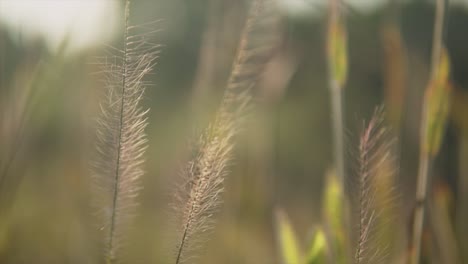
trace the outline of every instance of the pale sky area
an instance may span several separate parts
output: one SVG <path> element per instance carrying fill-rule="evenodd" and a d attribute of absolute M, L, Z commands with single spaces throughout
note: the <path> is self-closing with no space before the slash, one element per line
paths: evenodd
<path fill-rule="evenodd" d="M 22 38 L 34 37 L 38 35 L 43 35 L 50 49 L 55 50 L 67 35 L 70 39 L 70 49 L 78 50 L 110 39 L 115 29 L 116 21 L 118 17 L 119 6 L 117 1 L 105 0 L 0 0 L 0 19 L 9 26 L 13 28 L 13 32 L 21 32 Z"/>
<path fill-rule="evenodd" d="M 288 12 L 292 14 L 303 15 L 314 13 L 315 10 L 319 8 L 323 10 L 327 3 L 327 0 L 277 0 L 282 8 L 284 8 Z M 374 9 L 388 2 L 388 0 L 347 0 L 343 2 L 347 3 L 346 4 L 364 11 L 369 11 Z"/>
<path fill-rule="evenodd" d="M 48 45 L 51 50 L 55 50 L 67 35 L 70 39 L 71 49 L 77 50 L 101 43 L 109 40 L 115 31 L 120 11 L 119 1 L 106 0 L 0 0 L 0 20 L 13 28 L 13 32 L 21 32 L 22 37 L 31 37 L 39 35 L 44 35 Z M 326 4 L 326 0 L 277 0 L 284 11 L 293 15 L 305 15 L 313 13 L 319 9 L 323 9 Z M 364 11 L 369 11 L 387 2 L 386 0 L 346 0 L 345 4 Z M 468 3 L 468 0 L 452 0 L 452 2 Z"/>

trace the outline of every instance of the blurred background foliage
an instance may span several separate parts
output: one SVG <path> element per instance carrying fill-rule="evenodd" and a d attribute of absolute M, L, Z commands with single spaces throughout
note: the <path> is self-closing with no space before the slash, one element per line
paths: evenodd
<path fill-rule="evenodd" d="M 93 132 L 93 120 L 102 90 L 101 76 L 92 61 L 94 57 L 106 54 L 104 44 L 121 47 L 120 1 L 106 7 L 115 13 L 101 19 L 98 26 L 104 33 L 95 42 L 77 47 L 74 43 L 86 32 L 75 29 L 51 46 L 47 33 L 34 34 L 0 19 L 0 154 L 2 165 L 0 185 L 0 263 L 97 263 L 96 238 L 98 230 L 94 224 L 90 198 L 88 162 L 90 148 L 89 137 Z M 311 240 L 315 225 L 321 218 L 321 202 L 325 177 L 332 164 L 331 130 L 325 56 L 326 1 L 284 1 L 282 6 L 281 42 L 256 89 L 257 102 L 237 152 L 236 163 L 226 183 L 225 201 L 214 236 L 202 256 L 201 263 L 280 263 L 274 232 L 274 208 L 279 206 L 285 210 L 304 243 Z M 212 0 L 157 0 L 153 1 L 134 1 L 131 20 L 134 25 L 158 19 L 161 32 L 155 34 L 155 41 L 164 45 L 152 80 L 155 85 L 147 90 L 144 104 L 150 108 L 148 133 L 149 143 L 141 204 L 127 247 L 129 263 L 158 263 L 166 242 L 164 232 L 167 225 L 168 202 L 182 161 L 187 154 L 187 143 L 194 134 L 206 125 L 220 101 L 246 15 L 248 1 Z M 399 140 L 400 168 L 398 183 L 406 211 L 401 217 L 404 224 L 409 224 L 417 171 L 421 106 L 429 71 L 434 9 L 431 1 L 403 1 L 394 7 L 393 1 L 370 6 L 353 2 L 345 6 L 349 41 L 349 81 L 345 88 L 345 117 L 349 145 L 355 144 L 354 138 L 364 119 L 369 119 L 375 106 L 384 102 Z M 446 44 L 452 60 L 452 77 L 455 93 L 448 129 L 435 168 L 434 183 L 444 183 L 439 196 L 449 193 L 454 200 L 467 202 L 466 183 L 468 176 L 468 37 L 468 9 L 466 4 L 454 1 L 449 8 Z M 49 14 L 60 12 L 57 1 L 49 1 L 43 11 Z M 8 0 L 1 0 L 1 14 L 8 12 Z M 455 210 L 450 210 L 450 221 L 454 221 Z M 89 27 L 81 30 L 98 30 Z M 23 1 L 25 9 L 29 1 Z"/>

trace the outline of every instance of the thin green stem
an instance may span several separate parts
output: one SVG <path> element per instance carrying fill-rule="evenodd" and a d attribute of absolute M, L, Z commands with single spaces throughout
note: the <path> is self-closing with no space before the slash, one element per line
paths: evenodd
<path fill-rule="evenodd" d="M 436 10 L 434 27 L 433 42 L 431 62 L 431 77 L 435 78 L 437 71 L 441 55 L 443 43 L 443 33 L 444 27 L 445 11 L 446 5 L 445 0 L 436 0 Z"/>
<path fill-rule="evenodd" d="M 329 0 L 329 17 L 328 34 L 333 34 L 328 36 L 327 50 L 328 54 L 329 86 L 330 94 L 331 119 L 333 135 L 333 152 L 334 164 L 336 169 L 337 177 L 343 189 L 343 198 L 345 194 L 344 188 L 346 180 L 345 145 L 344 125 L 343 104 L 343 98 L 344 84 L 346 77 L 346 58 L 340 56 L 347 56 L 344 50 L 345 54 L 339 54 L 337 49 L 347 49 L 339 45 L 346 45 L 346 36 L 343 36 L 344 32 L 341 10 L 340 11 L 341 0 Z M 351 253 L 349 247 L 343 244 L 347 244 L 350 238 L 347 226 L 349 226 L 350 218 L 345 205 L 337 210 L 343 211 L 343 219 L 340 220 L 344 226 L 343 231 L 344 240 L 339 241 L 339 245 L 334 250 L 333 257 L 337 263 L 342 263 Z M 337 67 L 345 67 L 344 73 L 340 71 Z"/>
<path fill-rule="evenodd" d="M 337 80 L 336 71 L 333 67 L 337 67 L 335 59 L 328 57 L 329 71 L 329 87 L 331 95 L 330 95 L 332 127 L 333 131 L 334 156 L 334 160 L 339 180 L 344 187 L 345 177 L 344 147 L 344 140 L 343 107 L 342 92 L 343 94 L 343 83 L 339 80 Z M 332 26 L 335 25 L 341 20 L 340 15 L 340 0 L 329 0 L 329 30 L 328 34 L 336 34 L 336 30 Z M 335 43 L 327 43 L 327 49 L 334 49 Z"/>
<path fill-rule="evenodd" d="M 343 110 L 342 93 L 342 89 L 335 80 L 330 80 L 331 92 L 331 106 L 332 124 L 334 147 L 334 158 L 336 165 L 337 174 L 342 185 L 345 181 L 345 174 L 344 151 L 344 139 Z"/>
<path fill-rule="evenodd" d="M 434 158 L 427 150 L 423 150 L 421 147 L 417 182 L 416 197 L 416 205 L 414 213 L 414 219 L 413 226 L 411 264 L 417 264 L 420 262 L 421 248 L 421 242 L 424 225 L 425 212 L 427 204 L 427 194 L 430 183 L 429 175 L 430 176 Z M 443 44 L 444 14 L 448 0 L 437 0 L 436 5 L 436 13 L 434 25 L 434 29 L 432 53 L 431 78 L 436 78 Z M 420 134 L 421 146 L 423 146 L 428 140 L 426 131 L 427 127 L 427 112 L 428 102 L 425 100 L 423 107 L 421 128 L 420 129 Z"/>
<path fill-rule="evenodd" d="M 421 240 L 424 224 L 424 219 L 427 201 L 427 191 L 429 183 L 427 182 L 429 181 L 428 176 L 432 162 L 432 160 L 427 153 L 421 153 L 419 163 L 417 188 L 416 193 L 416 206 L 414 216 L 413 228 L 412 247 L 411 261 L 410 263 L 414 264 L 418 264 L 420 259 L 421 244 Z"/>

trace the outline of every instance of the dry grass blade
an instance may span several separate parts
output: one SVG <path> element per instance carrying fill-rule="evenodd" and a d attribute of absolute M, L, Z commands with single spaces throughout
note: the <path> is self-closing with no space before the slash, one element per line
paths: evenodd
<path fill-rule="evenodd" d="M 276 16 L 272 15 L 271 4 L 266 0 L 255 0 L 251 7 L 251 11 L 243 31 L 237 54 L 235 59 L 222 102 L 214 121 L 200 137 L 194 156 L 188 164 L 182 174 L 185 182 L 177 194 L 175 208 L 178 215 L 178 234 L 175 252 L 176 258 L 174 263 L 193 263 L 195 257 L 194 252 L 203 245 L 202 241 L 215 225 L 213 215 L 217 210 L 221 202 L 221 194 L 223 190 L 223 183 L 232 159 L 232 151 L 234 147 L 233 137 L 238 133 L 241 126 L 241 122 L 251 101 L 251 91 L 270 56 L 275 42 Z"/>
<path fill-rule="evenodd" d="M 124 46 L 123 50 L 114 49 L 118 54 L 114 56 L 112 60 L 102 59 L 101 63 L 102 69 L 106 76 L 106 98 L 101 104 L 101 111 L 97 124 L 97 137 L 96 152 L 97 156 L 94 161 L 94 182 L 97 206 L 100 210 L 101 224 L 100 229 L 103 233 L 106 263 L 113 263 L 118 262 L 119 256 L 119 250 L 123 241 L 122 236 L 133 214 L 136 202 L 135 200 L 141 188 L 139 180 L 143 173 L 142 165 L 144 161 L 144 154 L 147 147 L 147 139 L 144 131 L 147 124 L 146 114 L 148 110 L 142 109 L 139 103 L 148 84 L 144 80 L 145 75 L 151 71 L 155 63 L 159 50 L 157 45 L 148 42 L 145 34 L 135 35 L 133 31 L 138 28 L 129 26 L 129 3 L 127 0 L 125 12 L 125 25 Z"/>
<path fill-rule="evenodd" d="M 381 167 L 390 160 L 392 164 L 395 158 L 392 151 L 393 140 L 389 139 L 388 130 L 380 124 L 383 122 L 383 111 L 379 108 L 375 112 L 373 117 L 361 135 L 359 147 L 358 200 L 358 219 L 359 223 L 358 238 L 355 254 L 355 263 L 382 263 L 386 256 L 386 250 L 389 245 L 382 245 L 381 239 L 377 225 L 380 221 L 381 214 L 385 206 L 391 206 L 378 201 L 379 192 L 390 192 L 395 188 L 392 186 L 378 186 L 379 180 L 377 177 L 382 177 Z"/>

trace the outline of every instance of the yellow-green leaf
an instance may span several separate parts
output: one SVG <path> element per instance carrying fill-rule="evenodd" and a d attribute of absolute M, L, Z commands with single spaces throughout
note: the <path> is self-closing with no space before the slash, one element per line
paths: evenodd
<path fill-rule="evenodd" d="M 323 207 L 325 218 L 329 222 L 332 229 L 338 229 L 342 227 L 343 213 L 342 211 L 343 207 L 343 188 L 335 173 L 336 172 L 329 172 L 326 176 L 326 183 L 324 195 L 324 202 Z"/>
<path fill-rule="evenodd" d="M 306 264 L 321 264 L 326 263 L 326 257 L 327 243 L 325 234 L 322 228 L 318 228 L 316 232 L 310 249 L 307 256 Z"/>
<path fill-rule="evenodd" d="M 278 242 L 280 247 L 282 258 L 284 264 L 300 264 L 301 260 L 301 255 L 298 242 L 296 237 L 292 226 L 286 214 L 282 211 L 278 210 L 276 213 L 276 230 L 278 238 Z"/>
<path fill-rule="evenodd" d="M 450 59 L 447 51 L 445 47 L 441 49 L 441 54 L 439 64 L 437 70 L 437 71 L 433 77 L 438 81 L 442 83 L 444 83 L 449 79 L 450 69 Z"/>
<path fill-rule="evenodd" d="M 346 31 L 344 25 L 341 20 L 337 18 L 338 19 L 331 19 L 328 31 L 328 41 L 327 45 L 328 57 L 328 62 L 330 74 L 333 81 L 337 83 L 341 87 L 343 87 L 346 81 L 347 77 L 348 65 L 347 44 Z"/>
<path fill-rule="evenodd" d="M 426 90 L 425 98 L 426 122 L 424 130 L 425 136 L 425 141 L 423 145 L 423 151 L 434 157 L 439 151 L 448 118 L 450 103 L 450 97 L 452 86 L 448 80 L 450 69 L 450 64 L 448 55 L 445 49 L 443 49 L 439 65 Z"/>
<path fill-rule="evenodd" d="M 336 258 L 334 263 L 346 263 L 346 245 L 347 243 L 345 229 L 345 206 L 343 186 L 336 176 L 335 172 L 331 171 L 326 176 L 326 183 L 323 202 L 323 213 L 324 215 L 326 228 L 330 231 L 330 244 L 332 255 Z"/>

